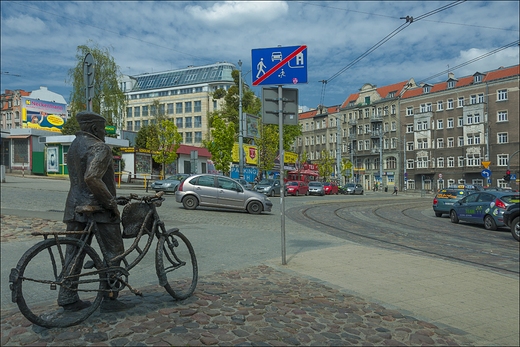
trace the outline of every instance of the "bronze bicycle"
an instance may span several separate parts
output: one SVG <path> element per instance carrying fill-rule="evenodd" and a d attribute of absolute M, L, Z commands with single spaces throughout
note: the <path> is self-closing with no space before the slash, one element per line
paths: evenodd
<path fill-rule="evenodd" d="M 124 205 L 122 216 L 123 237 L 134 241 L 122 254 L 108 260 L 100 256 L 90 242 L 95 236 L 101 254 L 105 254 L 97 232 L 97 225 L 91 216 L 98 210 L 94 206 L 79 206 L 75 211 L 86 214 L 89 221 L 84 231 L 45 232 L 33 232 L 32 235 L 42 235 L 44 239 L 33 246 L 23 254 L 16 267 L 11 270 L 9 279 L 13 302 L 17 303 L 21 312 L 28 320 L 37 325 L 49 328 L 73 326 L 87 319 L 99 306 L 105 293 L 111 296 L 127 287 L 133 294 L 142 295 L 140 291 L 132 287 L 127 280 L 130 272 L 144 257 L 152 245 L 152 241 L 156 238 L 155 269 L 159 282 L 174 299 L 183 300 L 192 295 L 196 287 L 198 279 L 198 268 L 195 253 L 189 240 L 176 227 L 167 231 L 156 210 L 164 200 L 161 192 L 155 195 L 140 197 L 134 194 L 117 198 L 118 204 Z M 81 300 L 92 302 L 89 307 L 75 312 L 66 311 L 57 304 L 57 296 L 60 288 L 77 291 Z M 68 262 L 65 256 L 67 248 L 75 255 Z M 121 266 L 114 266 L 107 265 L 120 260 Z M 78 238 L 69 236 L 77 234 Z"/>

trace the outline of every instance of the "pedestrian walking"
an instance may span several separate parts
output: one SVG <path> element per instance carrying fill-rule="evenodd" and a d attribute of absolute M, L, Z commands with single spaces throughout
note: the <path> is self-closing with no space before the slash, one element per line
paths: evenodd
<path fill-rule="evenodd" d="M 397 185 L 394 185 L 394 189 L 392 195 L 395 193 L 396 196 L 398 193 L 398 189 Z"/>

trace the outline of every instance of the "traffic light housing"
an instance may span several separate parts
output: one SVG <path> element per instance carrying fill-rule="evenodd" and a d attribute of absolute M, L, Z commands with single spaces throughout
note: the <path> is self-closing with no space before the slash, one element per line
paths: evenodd
<path fill-rule="evenodd" d="M 506 181 L 509 182 L 511 179 L 511 174 L 510 170 L 506 170 L 506 175 L 502 178 Z"/>

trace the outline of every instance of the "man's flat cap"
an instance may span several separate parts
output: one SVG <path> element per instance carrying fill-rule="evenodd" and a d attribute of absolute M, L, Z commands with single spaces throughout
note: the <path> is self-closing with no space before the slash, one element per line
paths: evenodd
<path fill-rule="evenodd" d="M 96 122 L 103 121 L 101 122 L 106 122 L 105 118 L 96 113 L 87 111 L 81 111 L 83 112 L 79 112 L 76 116 L 76 118 L 79 124 L 86 123 Z"/>

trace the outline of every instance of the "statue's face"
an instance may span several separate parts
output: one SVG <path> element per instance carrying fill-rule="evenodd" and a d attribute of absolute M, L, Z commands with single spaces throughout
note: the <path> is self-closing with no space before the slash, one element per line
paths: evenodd
<path fill-rule="evenodd" d="M 94 122 L 94 123 L 91 128 L 93 136 L 94 135 L 104 141 L 105 139 L 105 122 L 103 121 L 99 121 L 101 122 Z"/>

